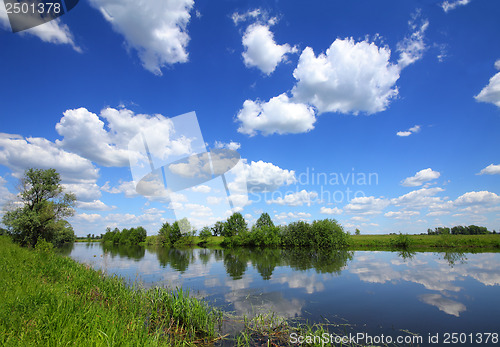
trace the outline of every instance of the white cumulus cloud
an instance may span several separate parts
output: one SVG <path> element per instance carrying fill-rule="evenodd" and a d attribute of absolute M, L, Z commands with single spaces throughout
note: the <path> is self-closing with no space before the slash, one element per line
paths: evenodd
<path fill-rule="evenodd" d="M 475 99 L 480 102 L 484 102 L 491 103 L 500 108 L 500 72 L 499 72 L 490 78 L 488 85 L 483 88 L 479 94 L 475 96 Z M 495 61 L 495 67 L 500 71 L 500 60 Z"/>
<path fill-rule="evenodd" d="M 366 41 L 356 42 L 351 38 L 345 39 L 336 39 L 331 45 L 327 51 L 316 56 L 312 48 L 306 47 L 300 56 L 298 65 L 293 74 L 298 82 L 292 91 L 295 98 L 299 101 L 313 105 L 318 109 L 319 113 L 330 112 L 350 113 L 357 114 L 361 112 L 371 114 L 385 110 L 392 99 L 397 96 L 398 90 L 395 84 L 399 77 L 400 69 L 389 61 L 391 52 L 389 48 L 379 47 L 375 44 Z"/>
<path fill-rule="evenodd" d="M 500 196 L 494 193 L 487 191 L 471 191 L 473 192 L 468 192 L 457 198 L 454 203 L 457 206 L 484 205 L 494 205 L 500 203 Z"/>
<path fill-rule="evenodd" d="M 259 130 L 264 135 L 269 135 L 275 133 L 279 134 L 296 133 L 301 133 L 313 130 L 316 119 L 314 109 L 306 104 L 294 102 L 284 93 L 276 97 L 271 98 L 268 102 L 246 100 L 243 105 L 236 118 L 241 123 L 238 132 L 252 136 L 256 135 Z"/>
<path fill-rule="evenodd" d="M 88 210 L 105 211 L 116 209 L 116 206 L 109 206 L 100 200 L 94 200 L 89 202 L 77 201 L 76 207 L 80 209 Z"/>
<path fill-rule="evenodd" d="M 400 220 L 407 220 L 414 216 L 416 216 L 420 214 L 420 212 L 416 211 L 390 211 L 386 213 L 383 216 Z"/>
<path fill-rule="evenodd" d="M 478 174 L 479 175 L 489 174 L 488 175 L 500 174 L 500 164 L 498 165 L 490 164 L 490 165 L 482 169 Z"/>
<path fill-rule="evenodd" d="M 381 198 L 376 198 L 372 196 L 368 197 L 358 197 L 351 200 L 348 205 L 344 206 L 344 211 L 349 214 L 362 215 L 372 215 L 379 214 L 391 203 L 387 199 Z"/>
<path fill-rule="evenodd" d="M 408 177 L 402 181 L 401 180 L 401 185 L 405 186 L 410 187 L 420 186 L 426 182 L 436 179 L 440 177 L 440 173 L 436 171 L 434 171 L 430 168 L 428 168 L 418 172 L 413 176 L 412 177 Z"/>
<path fill-rule="evenodd" d="M 0 164 L 4 165 L 10 168 L 16 177 L 20 177 L 25 169 L 29 167 L 35 167 L 43 169 L 55 168 L 61 175 L 62 181 L 69 183 L 94 182 L 98 177 L 98 171 L 89 160 L 82 157 L 74 153 L 69 152 L 62 149 L 52 142 L 44 138 L 34 137 L 25 138 L 18 135 L 6 134 L 0 133 Z"/>
<path fill-rule="evenodd" d="M 287 44 L 280 45 L 275 42 L 274 35 L 270 30 L 269 26 L 257 23 L 249 26 L 246 30 L 243 36 L 242 41 L 245 50 L 242 54 L 246 67 L 256 67 L 269 76 L 276 68 L 278 64 L 286 59 L 286 54 L 291 53 L 296 53 L 297 49 Z"/>
<path fill-rule="evenodd" d="M 101 111 L 99 116 L 83 108 L 65 110 L 62 118 L 56 125 L 56 130 L 64 139 L 55 141 L 58 146 L 88 159 L 98 164 L 109 167 L 118 167 L 128 166 L 130 158 L 136 157 L 138 153 L 129 151 L 129 141 L 136 135 L 141 132 L 146 135 L 150 152 L 157 158 L 165 159 L 172 155 L 189 154 L 191 150 L 191 143 L 192 139 L 181 136 L 174 139 L 170 138 L 174 135 L 174 127 L 171 120 L 159 114 L 152 115 L 142 114 L 136 114 L 132 111 L 124 108 L 119 109 L 111 108 L 106 108 Z"/>
<path fill-rule="evenodd" d="M 405 131 L 398 131 L 396 135 L 401 137 L 405 137 L 409 136 L 414 133 L 418 133 L 420 131 L 421 127 L 420 125 L 416 125 L 411 128 Z"/>
<path fill-rule="evenodd" d="M 145 1 L 123 0 L 119 1 L 113 0 L 90 0 L 91 5 L 98 9 L 114 30 L 124 36 L 127 46 L 136 50 L 144 68 L 158 75 L 162 74 L 161 69 L 169 65 L 187 62 L 188 58 L 187 46 L 190 38 L 187 32 L 187 26 L 191 17 L 190 13 L 194 4 L 194 0 L 151 0 Z"/>
<path fill-rule="evenodd" d="M 424 208 L 429 206 L 433 206 L 435 207 L 443 203 L 443 199 L 435 195 L 445 190 L 439 187 L 435 187 L 433 188 L 423 188 L 416 190 L 410 192 L 399 197 L 390 200 L 392 205 L 404 207 L 407 210 L 414 210 Z"/>
<path fill-rule="evenodd" d="M 342 209 L 340 209 L 336 207 L 332 208 L 322 207 L 320 209 L 320 213 L 323 214 L 334 215 L 338 215 L 342 213 Z"/>

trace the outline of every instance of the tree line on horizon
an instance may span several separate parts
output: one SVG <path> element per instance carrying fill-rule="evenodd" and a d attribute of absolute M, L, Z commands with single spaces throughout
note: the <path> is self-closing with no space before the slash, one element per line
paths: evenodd
<path fill-rule="evenodd" d="M 470 225 L 468 226 L 455 226 L 451 228 L 447 227 L 437 227 L 433 230 L 429 228 L 427 231 L 427 235 L 477 235 L 494 234 L 498 233 L 494 230 L 490 231 L 485 227 L 478 226 L 474 225 Z"/>

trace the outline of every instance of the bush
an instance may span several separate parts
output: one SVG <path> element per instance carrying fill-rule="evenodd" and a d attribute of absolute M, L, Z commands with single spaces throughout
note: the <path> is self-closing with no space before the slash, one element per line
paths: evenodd
<path fill-rule="evenodd" d="M 325 220 L 314 221 L 310 229 L 312 241 L 312 246 L 317 249 L 324 248 L 333 248 L 338 249 L 347 247 L 349 244 L 349 234 L 344 231 L 342 227 L 338 224 L 336 220 L 332 219 L 323 219 Z"/>
<path fill-rule="evenodd" d="M 399 234 L 392 238 L 390 242 L 391 246 L 396 248 L 407 249 L 411 246 L 412 242 L 411 238 L 408 234 L 404 234 L 400 233 Z"/>

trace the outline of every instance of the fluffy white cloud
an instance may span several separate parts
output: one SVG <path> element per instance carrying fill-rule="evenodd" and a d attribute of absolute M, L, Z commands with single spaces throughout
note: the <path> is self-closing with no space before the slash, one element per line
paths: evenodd
<path fill-rule="evenodd" d="M 420 131 L 421 127 L 420 125 L 416 125 L 406 131 L 400 131 L 395 135 L 402 137 L 406 137 L 412 135 L 410 134 L 416 133 Z"/>
<path fill-rule="evenodd" d="M 247 100 L 244 102 L 243 107 L 238 113 L 236 118 L 241 123 L 238 132 L 252 136 L 256 135 L 257 131 L 261 131 L 263 135 L 267 135 L 275 133 L 280 134 L 308 132 L 314 128 L 314 124 L 316 120 L 314 109 L 306 104 L 293 102 L 285 93 L 273 98 L 266 102 Z"/>
<path fill-rule="evenodd" d="M 410 36 L 406 37 L 406 38 L 397 44 L 397 49 L 400 54 L 398 61 L 398 65 L 402 69 L 415 62 L 421 59 L 426 48 L 424 41 L 424 36 L 425 32 L 428 27 L 429 23 L 427 20 L 420 20 L 420 12 L 416 12 L 412 17 L 408 24 L 412 32 Z"/>
<path fill-rule="evenodd" d="M 79 182 L 77 183 L 64 183 L 62 184 L 66 191 L 74 193 L 76 196 L 78 201 L 89 202 L 96 200 L 101 197 L 101 191 L 98 185 L 94 182 Z"/>
<path fill-rule="evenodd" d="M 120 109 L 108 108 L 102 110 L 99 116 L 83 108 L 66 110 L 62 118 L 56 125 L 56 130 L 64 139 L 55 141 L 58 146 L 80 155 L 94 162 L 104 166 L 129 166 L 129 158 L 133 158 L 139 154 L 128 149 L 130 139 L 141 132 L 147 137 L 149 151 L 156 157 L 164 160 L 172 155 L 187 154 L 191 153 L 191 139 L 182 136 L 175 139 L 170 138 L 174 135 L 174 127 L 172 121 L 161 115 L 136 114 L 132 111 L 124 108 Z M 102 119 L 106 120 L 107 124 L 103 123 Z"/>
<path fill-rule="evenodd" d="M 296 206 L 301 206 L 305 204 L 309 206 L 317 199 L 318 194 L 315 192 L 309 192 L 305 190 L 301 191 L 287 194 L 283 197 L 278 197 L 275 199 L 265 201 L 269 204 L 274 203 L 281 205 Z"/>
<path fill-rule="evenodd" d="M 246 30 L 243 36 L 242 41 L 245 50 L 242 54 L 246 67 L 257 67 L 265 74 L 270 75 L 274 71 L 278 64 L 286 59 L 286 54 L 291 53 L 296 53 L 297 49 L 287 44 L 279 45 L 274 40 L 274 36 L 267 25 L 257 23 L 249 26 Z"/>
<path fill-rule="evenodd" d="M 490 78 L 489 83 L 486 87 L 483 88 L 479 94 L 475 96 L 476 101 L 492 103 L 498 107 L 500 107 L 500 72 Z M 495 61 L 495 67 L 500 71 L 500 60 Z"/>
<path fill-rule="evenodd" d="M 76 207 L 80 209 L 88 210 L 105 211 L 116 209 L 116 206 L 109 206 L 100 200 L 96 200 L 89 202 L 77 201 Z"/>
<path fill-rule="evenodd" d="M 459 6 L 463 6 L 468 4 L 471 1 L 469 0 L 451 0 L 449 1 L 445 1 L 439 5 L 443 8 L 443 9 L 446 13 L 447 12 L 456 8 Z"/>
<path fill-rule="evenodd" d="M 466 216 L 470 220 L 471 218 L 478 219 L 486 219 L 482 215 L 487 213 L 500 211 L 500 196 L 494 193 L 487 191 L 471 191 L 473 192 L 468 192 L 460 196 L 453 201 L 428 201 L 428 209 L 429 211 L 428 216 L 437 216 L 446 215 L 451 213 L 455 213 L 454 216 Z"/>
<path fill-rule="evenodd" d="M 372 196 L 368 197 L 358 197 L 351 200 L 349 204 L 344 207 L 344 211 L 349 214 L 362 215 L 372 215 L 379 214 L 391 203 L 387 200 L 382 198 L 376 198 Z"/>
<path fill-rule="evenodd" d="M 75 217 L 74 218 L 78 220 L 82 220 L 88 223 L 94 223 L 103 219 L 103 217 L 102 216 L 98 214 L 93 214 L 82 213 L 75 215 Z"/>
<path fill-rule="evenodd" d="M 126 0 L 119 1 L 113 0 L 90 0 L 91 5 L 98 9 L 104 17 L 112 26 L 114 30 L 124 36 L 127 46 L 136 50 L 144 68 L 158 75 L 162 74 L 161 69 L 166 66 L 177 63 L 183 63 L 188 61 L 188 54 L 186 50 L 190 38 L 186 29 L 190 19 L 190 12 L 194 4 L 194 0 L 171 0 L 167 1 L 159 0 L 140 1 Z"/>
<path fill-rule="evenodd" d="M 44 138 L 37 138 L 33 137 L 23 138 L 23 136 L 0 133 L 0 164 L 7 166 L 13 171 L 16 177 L 20 177 L 25 169 L 29 167 L 35 167 L 43 169 L 54 168 L 61 176 L 62 181 L 66 183 L 84 183 L 95 182 L 98 176 L 98 169 L 94 167 L 90 161 L 76 154 L 65 151 L 52 142 Z"/>
<path fill-rule="evenodd" d="M 500 196 L 494 193 L 487 191 L 480 191 L 478 192 L 474 191 L 472 192 L 468 192 L 457 198 L 454 203 L 457 206 L 485 205 L 492 205 L 500 203 Z"/>
<path fill-rule="evenodd" d="M 267 102 L 246 100 L 236 118 L 241 124 L 237 131 L 252 136 L 260 131 L 265 135 L 272 134 L 301 133 L 313 130 L 317 113 L 334 112 L 356 115 L 360 113 L 371 114 L 385 110 L 389 104 L 399 93 L 396 84 L 402 69 L 420 59 L 425 49 L 424 34 L 429 22 L 422 19 L 418 25 L 421 13 L 417 12 L 409 23 L 412 33 L 397 45 L 400 56 L 398 64 L 390 63 L 391 50 L 387 46 L 381 47 L 368 40 L 357 42 L 352 38 L 336 39 L 326 51 L 317 56 L 311 47 L 306 47 L 301 54 L 293 75 L 297 82 L 292 89 L 292 99 L 285 93 L 271 99 Z M 241 17 L 233 17 L 236 24 Z M 253 15 L 259 16 L 260 12 Z"/>
<path fill-rule="evenodd" d="M 269 192 L 277 190 L 280 186 L 289 185 L 296 182 L 295 171 L 283 169 L 271 163 L 260 161 L 255 162 L 251 161 L 250 165 L 244 162 L 244 171 L 238 175 L 238 183 L 246 183 L 249 192 Z"/>
<path fill-rule="evenodd" d="M 427 168 L 422 170 L 418 172 L 413 176 L 407 178 L 402 181 L 401 180 L 401 185 L 408 187 L 411 187 L 420 186 L 426 182 L 436 179 L 440 177 L 440 173 L 432 170 L 431 168 Z"/>
<path fill-rule="evenodd" d="M 111 136 L 104 128 L 105 124 L 97 115 L 84 108 L 78 109 L 71 109 L 64 112 L 64 115 L 56 125 L 56 129 L 59 134 L 64 137 L 63 140 L 57 140 L 56 143 L 60 146 L 104 166 L 126 166 L 129 162 L 127 149 L 119 148 L 114 144 L 112 144 Z"/>
<path fill-rule="evenodd" d="M 370 43 L 366 41 L 356 42 L 351 38 L 345 39 L 336 39 L 325 53 L 316 56 L 312 48 L 306 47 L 300 56 L 298 65 L 293 74 L 296 80 L 298 81 L 292 92 L 296 100 L 314 105 L 320 113 L 329 112 L 336 112 L 357 114 L 361 112 L 371 114 L 385 110 L 392 99 L 397 96 L 398 90 L 395 84 L 399 77 L 400 70 L 398 66 L 390 63 L 390 49 L 385 47 L 379 47 L 374 43 Z"/>
<path fill-rule="evenodd" d="M 110 182 L 106 182 L 106 184 L 100 189 L 102 190 L 109 193 L 114 194 L 118 194 L 123 193 L 125 196 L 130 198 L 133 197 L 140 196 L 137 192 L 135 187 L 135 183 L 132 181 L 121 181 L 117 187 L 110 188 L 109 183 Z"/>
<path fill-rule="evenodd" d="M 67 25 L 63 23 L 58 17 L 57 19 L 45 23 L 23 31 L 19 32 L 20 35 L 33 35 L 45 42 L 56 44 L 70 44 L 76 52 L 82 52 L 81 48 L 75 45 L 73 35 Z M 11 28 L 5 6 L 0 5 L 0 27 L 10 30 Z"/>
<path fill-rule="evenodd" d="M 498 165 L 490 164 L 490 165 L 483 169 L 477 174 L 480 175 L 487 174 L 489 175 L 500 174 L 500 165 Z"/>
<path fill-rule="evenodd" d="M 322 207 L 320 209 L 320 213 L 323 214 L 334 215 L 338 215 L 342 213 L 342 209 L 340 209 L 336 207 L 332 208 Z"/>
<path fill-rule="evenodd" d="M 386 213 L 383 216 L 396 219 L 407 220 L 414 216 L 420 215 L 421 214 L 417 211 L 390 211 Z"/>
<path fill-rule="evenodd" d="M 401 206 L 408 210 L 414 210 L 424 208 L 428 206 L 439 204 L 443 202 L 441 198 L 434 196 L 437 194 L 445 190 L 439 187 L 435 187 L 433 188 L 423 188 L 408 193 L 397 198 L 391 199 L 391 203 L 396 206 Z"/>

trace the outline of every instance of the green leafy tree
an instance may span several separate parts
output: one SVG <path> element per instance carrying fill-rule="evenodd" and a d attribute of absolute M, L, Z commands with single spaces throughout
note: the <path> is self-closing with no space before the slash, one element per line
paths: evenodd
<path fill-rule="evenodd" d="M 247 224 L 243 216 L 238 212 L 236 212 L 228 218 L 224 228 L 224 236 L 227 237 L 232 237 L 238 235 L 238 234 L 247 232 L 248 230 Z"/>
<path fill-rule="evenodd" d="M 172 245 L 176 243 L 182 236 L 178 221 L 175 221 L 172 225 L 168 238 L 170 244 Z"/>
<path fill-rule="evenodd" d="M 46 170 L 30 168 L 26 170 L 23 177 L 20 181 L 19 197 L 23 206 L 21 206 L 10 210 L 5 213 L 2 219 L 3 224 L 7 227 L 14 240 L 24 246 L 28 245 L 33 246 L 42 238 L 49 242 L 55 241 L 59 234 L 70 232 L 65 223 L 59 222 L 73 215 L 76 198 L 74 194 L 70 193 L 65 193 L 60 181 L 60 175 L 53 169 Z"/>
<path fill-rule="evenodd" d="M 224 229 L 225 223 L 221 221 L 217 221 L 212 228 L 213 237 L 214 236 L 224 236 Z"/>
<path fill-rule="evenodd" d="M 355 235 L 360 235 L 360 233 L 361 233 L 359 229 L 356 228 L 355 233 Z"/>
<path fill-rule="evenodd" d="M 260 217 L 258 219 L 255 224 L 255 228 L 261 229 L 263 227 L 273 227 L 275 226 L 271 219 L 271 218 L 268 213 L 262 213 Z"/>
<path fill-rule="evenodd" d="M 136 245 L 146 240 L 147 233 L 146 229 L 141 226 L 138 226 L 140 227 L 130 229 L 129 238 L 129 243 L 133 245 Z"/>

